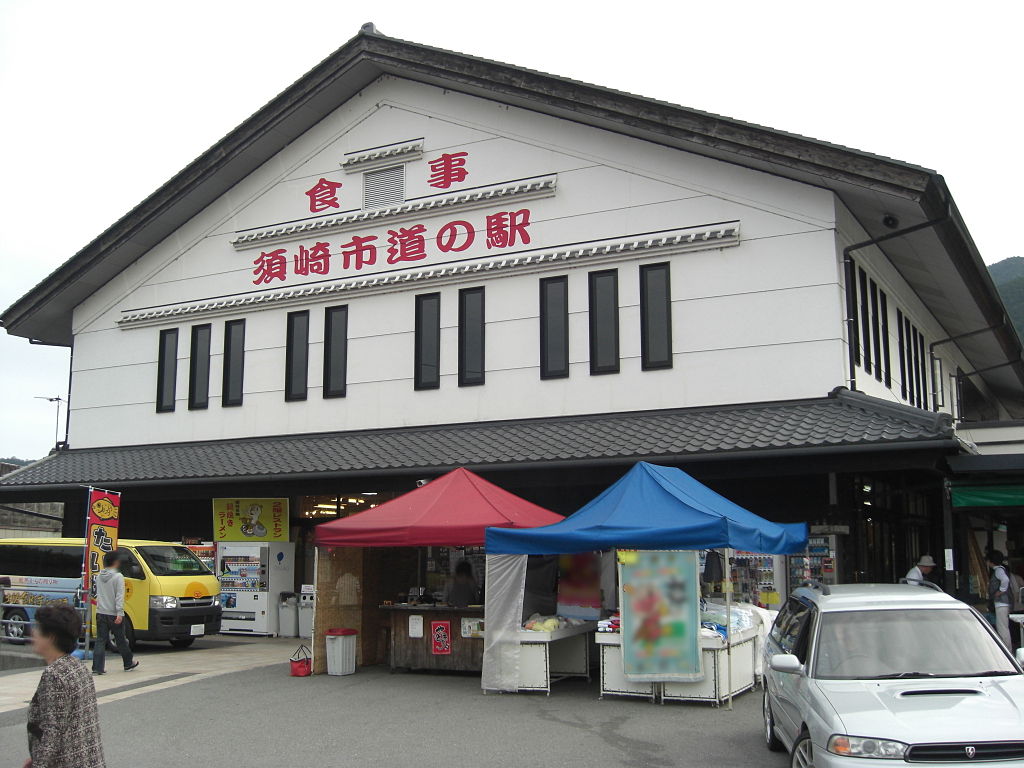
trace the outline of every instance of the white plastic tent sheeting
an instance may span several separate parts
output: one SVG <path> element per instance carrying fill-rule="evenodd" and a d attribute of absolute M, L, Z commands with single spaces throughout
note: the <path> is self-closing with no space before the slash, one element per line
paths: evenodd
<path fill-rule="evenodd" d="M 485 635 L 481 684 L 484 691 L 498 691 L 513 692 L 518 689 L 520 662 L 520 642 L 525 584 L 528 560 L 528 555 L 486 555 L 485 607 Z"/>

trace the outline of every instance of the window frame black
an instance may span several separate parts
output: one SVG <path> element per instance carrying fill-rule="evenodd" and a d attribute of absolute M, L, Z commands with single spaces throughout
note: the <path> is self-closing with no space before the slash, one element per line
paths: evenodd
<path fill-rule="evenodd" d="M 225 321 L 224 333 L 221 398 L 221 407 L 237 407 L 242 405 L 244 400 L 245 337 L 245 318 Z M 236 377 L 239 392 L 238 397 L 233 397 L 231 393 Z M 235 341 L 233 330 L 241 328 L 240 338 Z M 234 364 L 237 354 L 237 372 Z M 236 342 L 239 347 L 235 349 Z"/>
<path fill-rule="evenodd" d="M 310 310 L 302 310 L 287 313 L 285 384 L 285 402 L 298 402 L 307 400 L 308 396 L 309 335 L 310 321 Z M 305 327 L 301 339 L 297 338 L 298 334 L 296 324 L 299 319 L 303 320 Z M 293 374 L 294 370 L 302 370 L 301 383 L 294 380 Z M 303 364 L 299 365 L 296 359 L 296 354 L 301 354 Z"/>
<path fill-rule="evenodd" d="M 588 272 L 588 310 L 590 375 L 603 375 L 620 373 L 621 367 L 618 270 L 613 268 Z M 610 279 L 612 288 L 612 306 L 608 308 L 598 308 L 604 311 L 596 311 L 596 304 L 599 298 L 599 281 Z M 611 330 L 610 344 L 614 352 L 614 362 L 598 362 L 598 349 L 602 341 L 601 332 Z M 609 314 L 612 322 L 608 323 Z"/>
<path fill-rule="evenodd" d="M 671 273 L 670 262 L 641 265 L 639 269 L 641 360 L 641 367 L 643 371 L 672 369 L 674 364 L 672 322 Z M 651 342 L 648 316 L 651 302 L 647 277 L 651 273 L 664 272 L 665 296 L 663 309 L 667 350 L 666 359 L 662 362 L 651 362 Z"/>
<path fill-rule="evenodd" d="M 863 268 L 858 268 L 860 295 L 860 311 L 862 330 L 860 334 L 862 342 L 863 354 L 863 367 L 866 373 L 872 373 L 872 358 L 870 312 L 870 299 L 868 289 L 868 276 Z"/>
<path fill-rule="evenodd" d="M 322 394 L 323 398 L 345 398 L 347 393 L 348 347 L 348 304 L 329 307 L 325 308 L 324 321 L 323 389 Z M 340 374 L 341 382 L 334 381 L 332 375 L 333 364 L 336 357 L 340 357 Z M 341 316 L 341 335 L 337 337 L 333 321 L 337 316 Z"/>
<path fill-rule="evenodd" d="M 569 316 L 568 275 L 562 275 L 539 279 L 539 322 L 540 344 L 540 378 L 544 380 L 569 378 L 571 368 L 569 344 Z M 547 321 L 551 313 L 548 304 L 546 287 L 560 285 L 565 310 L 562 314 L 563 326 L 560 336 L 565 349 L 564 366 L 553 369 L 548 366 L 548 351 L 549 337 Z"/>
<path fill-rule="evenodd" d="M 441 292 L 436 292 L 415 295 L 414 351 L 414 390 L 422 391 L 439 389 L 441 380 L 440 362 L 441 342 Z M 424 332 L 426 324 L 425 307 L 430 302 L 436 302 L 436 343 L 431 346 L 430 350 L 425 349 Z M 425 368 L 428 364 L 424 359 L 424 354 L 428 351 L 433 358 L 436 371 L 433 378 L 424 376 Z M 435 325 L 431 320 L 431 327 Z"/>
<path fill-rule="evenodd" d="M 188 410 L 204 410 L 209 408 L 212 341 L 212 323 L 193 325 L 190 330 L 189 377 Z M 205 369 L 205 377 L 202 370 Z"/>
<path fill-rule="evenodd" d="M 463 387 L 484 385 L 486 380 L 486 303 L 485 288 L 481 286 L 460 289 L 458 296 L 458 386 Z M 470 331 L 479 333 L 479 346 L 480 350 L 479 371 L 469 372 L 469 359 L 468 348 Z M 469 327 L 467 315 L 467 299 L 479 296 L 480 305 L 479 309 L 480 317 L 479 324 L 474 324 L 474 329 Z"/>
<path fill-rule="evenodd" d="M 173 328 L 159 331 L 157 374 L 156 413 L 162 413 L 174 412 L 176 404 L 176 386 L 177 374 L 179 329 Z M 167 339 L 173 339 L 173 352 L 169 354 Z M 168 392 L 165 384 L 169 379 L 170 391 Z"/>

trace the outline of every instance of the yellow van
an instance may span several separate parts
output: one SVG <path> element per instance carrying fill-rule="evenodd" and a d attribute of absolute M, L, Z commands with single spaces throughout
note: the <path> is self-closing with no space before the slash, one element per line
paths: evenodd
<path fill-rule="evenodd" d="M 184 545 L 168 542 L 137 540 L 118 540 L 118 549 L 123 555 L 122 570 L 126 587 L 125 612 L 126 635 L 132 647 L 139 640 L 168 640 L 174 647 L 187 648 L 200 636 L 219 633 L 221 624 L 220 585 L 216 576 Z M 81 538 L 29 538 L 23 539 L 0 539 L 0 577 L 9 577 L 11 584 L 3 589 L 3 637 L 17 642 L 27 637 L 37 607 L 58 603 L 76 604 L 80 597 L 84 542 Z"/>

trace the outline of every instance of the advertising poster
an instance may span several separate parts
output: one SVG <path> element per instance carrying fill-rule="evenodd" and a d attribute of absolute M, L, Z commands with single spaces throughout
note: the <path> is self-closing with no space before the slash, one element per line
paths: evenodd
<path fill-rule="evenodd" d="M 268 541 L 280 541 L 284 542 L 289 540 L 289 506 L 287 498 L 273 498 L 269 499 L 213 499 L 213 528 L 215 541 L 243 541 L 247 542 Z"/>
<path fill-rule="evenodd" d="M 96 595 L 95 576 L 103 567 L 103 558 L 105 554 L 113 551 L 117 548 L 120 502 L 120 494 L 92 488 L 88 491 L 88 509 L 86 533 L 85 564 L 83 571 L 83 587 L 94 604 Z"/>
<path fill-rule="evenodd" d="M 704 678 L 699 640 L 700 624 L 697 553 L 692 551 L 619 551 L 619 565 L 623 669 L 627 679 L 637 681 L 690 681 Z"/>
<path fill-rule="evenodd" d="M 431 624 L 431 642 L 433 655 L 451 655 L 451 622 L 446 620 L 444 621 L 433 621 Z"/>
<path fill-rule="evenodd" d="M 557 612 L 559 616 L 588 620 L 596 620 L 600 619 L 602 598 L 601 587 L 601 563 L 599 553 L 588 552 L 575 554 L 562 555 L 559 559 L 559 575 L 557 599 Z"/>

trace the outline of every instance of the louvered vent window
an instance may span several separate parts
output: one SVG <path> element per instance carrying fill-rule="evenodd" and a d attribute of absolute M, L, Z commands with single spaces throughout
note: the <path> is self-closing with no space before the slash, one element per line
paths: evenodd
<path fill-rule="evenodd" d="M 405 172 L 405 165 L 400 165 L 364 173 L 364 186 L 363 205 L 364 209 L 387 207 L 400 205 L 405 202 L 404 192 Z"/>

